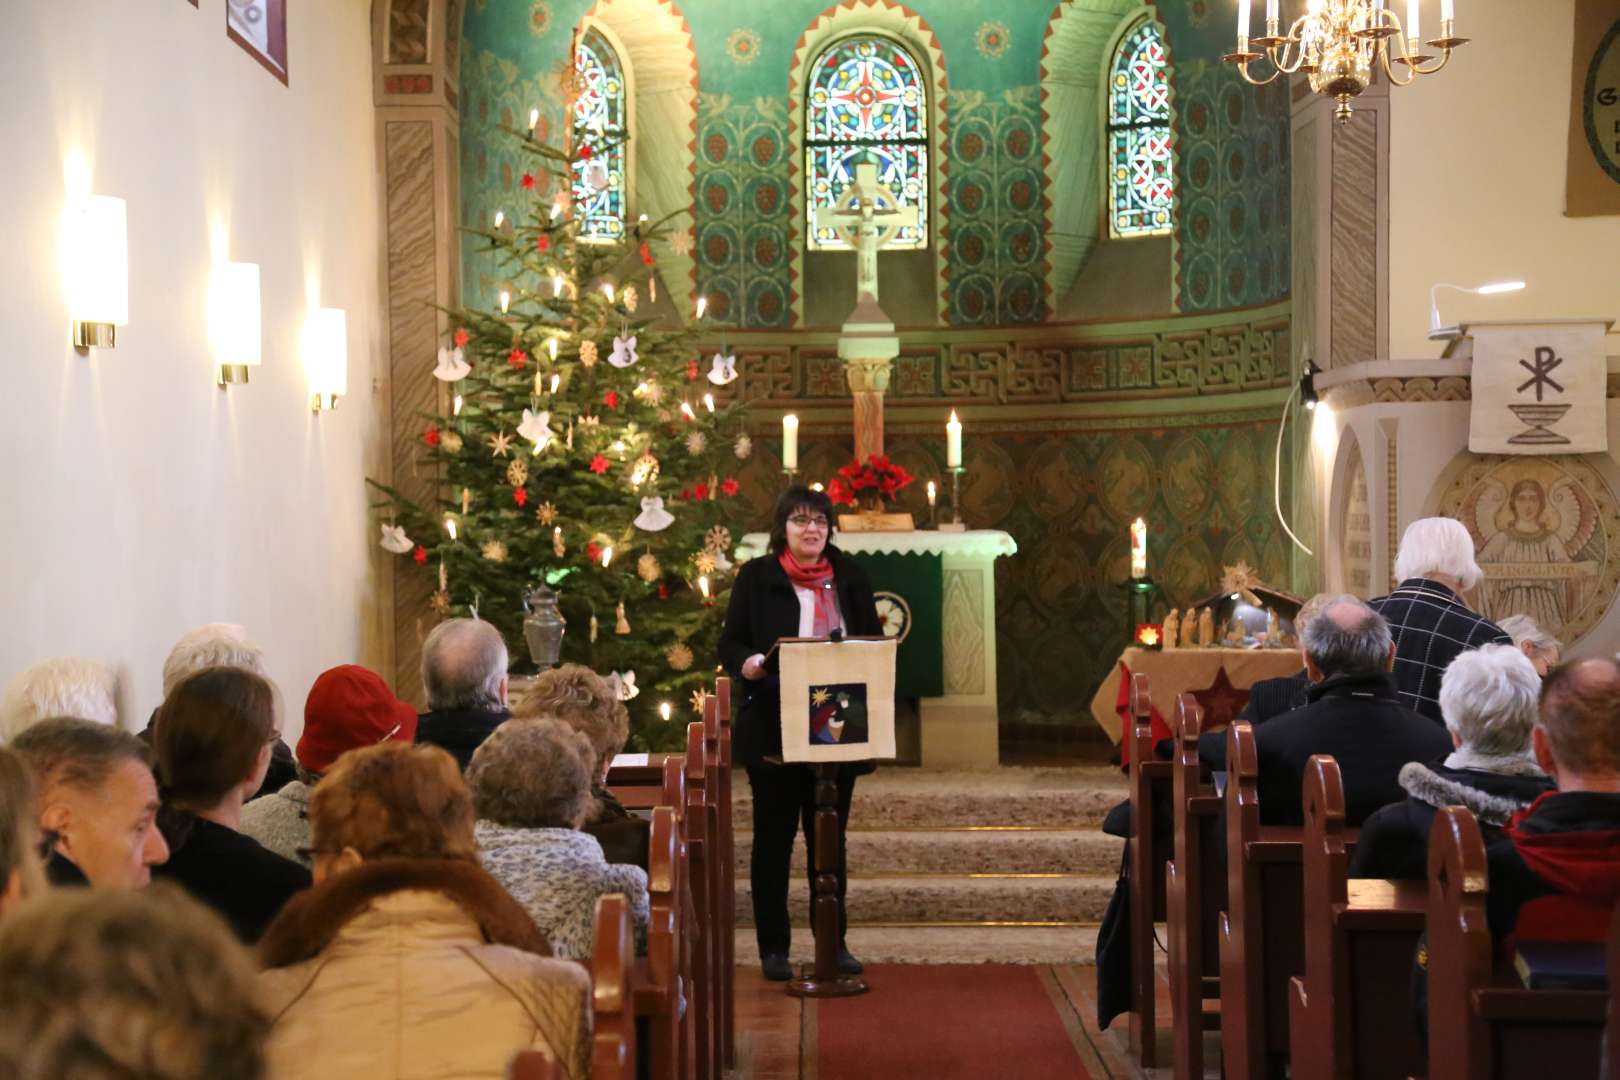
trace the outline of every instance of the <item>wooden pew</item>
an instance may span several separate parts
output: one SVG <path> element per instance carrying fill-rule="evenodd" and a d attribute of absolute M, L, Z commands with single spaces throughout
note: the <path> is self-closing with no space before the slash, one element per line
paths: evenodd
<path fill-rule="evenodd" d="M 724 839 L 722 825 L 722 797 L 724 786 L 721 767 L 720 748 L 722 737 L 718 693 L 705 695 L 703 711 L 703 765 L 707 787 L 705 810 L 709 856 L 709 892 L 711 903 L 707 936 L 709 969 L 712 973 L 712 1000 L 714 1036 L 714 1073 L 717 1077 L 725 1066 L 725 1034 L 730 1003 L 726 973 L 727 939 L 734 941 L 735 920 L 731 915 L 734 905 L 727 903 L 724 890 L 726 879 L 724 859 L 731 857 Z M 724 816 L 729 821 L 729 804 Z"/>
<path fill-rule="evenodd" d="M 1174 856 L 1165 870 L 1170 993 L 1173 1028 L 1173 1076 L 1178 1080 L 1202 1080 L 1204 1073 L 1203 1037 L 1205 1029 L 1221 1024 L 1220 1002 L 1211 1000 L 1213 985 L 1210 977 L 1218 970 L 1212 919 L 1220 904 L 1220 878 L 1212 872 L 1213 844 L 1218 842 L 1214 825 L 1221 803 L 1212 786 L 1203 781 L 1196 745 L 1203 718 L 1202 710 L 1190 693 L 1178 698 L 1172 726 L 1176 757 L 1171 766 L 1172 806 L 1174 817 Z"/>
<path fill-rule="evenodd" d="M 1609 1008 L 1606 1029 L 1606 1056 L 1612 1079 L 1620 1069 L 1620 905 L 1617 905 L 1610 927 L 1607 951 L 1607 971 L 1609 975 Z"/>
<path fill-rule="evenodd" d="M 716 977 L 716 909 L 713 834 L 709 828 L 712 790 L 704 758 L 704 723 L 694 722 L 688 725 L 686 754 L 683 762 L 686 790 L 685 824 L 688 848 L 688 879 L 694 916 L 689 935 L 692 985 L 687 1004 L 692 1023 L 694 1075 L 701 1080 L 708 1080 L 719 1075 L 715 1024 L 717 1008 Z"/>
<path fill-rule="evenodd" d="M 694 995 L 692 973 L 694 954 L 692 939 L 695 933 L 696 913 L 691 894 L 690 858 L 686 824 L 687 801 L 684 756 L 670 756 L 664 763 L 663 802 L 673 809 L 680 874 L 676 899 L 677 933 L 676 965 L 685 1006 L 677 1028 L 676 1076 L 683 1079 L 696 1076 L 695 1010 L 691 1004 Z"/>
<path fill-rule="evenodd" d="M 564 1074 L 560 1062 L 541 1050 L 531 1049 L 516 1052 L 508 1062 L 505 1072 L 505 1080 L 564 1080 Z"/>
<path fill-rule="evenodd" d="M 614 894 L 598 898 L 595 919 L 595 933 L 591 958 L 593 1033 L 591 1080 L 635 1080 L 635 1021 L 631 982 L 634 953 L 629 903 L 622 895 Z"/>
<path fill-rule="evenodd" d="M 1602 991 L 1531 990 L 1524 988 L 1509 964 L 1498 964 L 1486 914 L 1488 875 L 1484 843 L 1475 817 L 1463 807 L 1446 807 L 1438 812 L 1430 833 L 1427 933 L 1429 1059 L 1427 1080 L 1490 1080 L 1526 1077 L 1595 1077 L 1598 1073 L 1603 1030 L 1610 994 Z"/>
<path fill-rule="evenodd" d="M 723 876 L 718 890 L 722 908 L 721 965 L 723 1011 L 721 1029 L 721 1038 L 724 1066 L 735 1068 L 735 1020 L 736 924 L 735 843 L 732 817 L 733 795 L 731 680 L 726 675 L 716 679 L 717 712 L 720 726 L 719 757 L 719 850 L 716 860 Z"/>
<path fill-rule="evenodd" d="M 1222 1004 L 1222 1056 L 1225 1075 L 1232 1080 L 1259 1080 L 1278 1071 L 1289 1054 L 1288 993 L 1290 980 L 1304 970 L 1302 832 L 1298 827 L 1261 827 L 1258 794 L 1258 755 L 1252 725 L 1237 721 L 1228 728 L 1225 855 L 1227 868 L 1226 908 L 1219 918 L 1220 981 Z M 1347 843 L 1354 839 L 1348 830 L 1343 834 Z"/>
<path fill-rule="evenodd" d="M 1332 757 L 1317 754 L 1308 763 L 1301 796 L 1305 816 L 1303 858 L 1304 910 L 1303 916 L 1304 972 L 1289 982 L 1291 1064 L 1294 1076 L 1341 1080 L 1408 1076 L 1423 1070 L 1422 1049 L 1412 1025 L 1406 988 L 1425 917 L 1428 896 L 1422 883 L 1347 879 L 1350 846 L 1344 821 L 1344 794 L 1339 767 Z"/>
<path fill-rule="evenodd" d="M 652 1080 L 678 1080 L 682 1077 L 679 1003 L 681 938 L 685 926 L 682 895 L 682 842 L 678 834 L 674 806 L 660 806 L 653 811 L 649 857 L 649 924 L 647 957 L 637 963 L 633 991 L 635 1016 L 647 1019 L 647 1039 L 637 1047 L 648 1063 L 646 1073 Z"/>
<path fill-rule="evenodd" d="M 1147 674 L 1133 673 L 1130 688 L 1130 711 L 1132 719 L 1129 772 L 1131 816 L 1129 876 L 1130 948 L 1132 978 L 1129 1038 L 1133 1056 L 1144 1069 L 1157 1065 L 1156 994 L 1154 924 L 1166 918 L 1165 867 L 1174 853 L 1156 840 L 1155 825 L 1160 814 L 1170 806 L 1171 763 L 1155 760 L 1151 725 L 1152 707 Z"/>

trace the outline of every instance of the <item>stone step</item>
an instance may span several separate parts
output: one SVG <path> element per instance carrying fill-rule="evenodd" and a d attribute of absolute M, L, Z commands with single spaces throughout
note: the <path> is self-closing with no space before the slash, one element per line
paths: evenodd
<path fill-rule="evenodd" d="M 1096 926 L 1028 927 L 924 927 L 851 925 L 846 940 L 851 952 L 865 963 L 903 963 L 920 964 L 975 963 L 1062 964 L 1091 965 L 1095 963 L 1097 930 Z M 739 966 L 756 966 L 759 961 L 755 932 L 750 927 L 736 932 L 736 959 Z M 806 928 L 794 934 L 790 957 L 796 963 L 813 964 L 814 940 Z"/>
<path fill-rule="evenodd" d="M 949 830 L 851 830 L 847 835 L 849 868 L 856 875 L 907 873 L 1054 872 L 1106 875 L 1118 873 L 1124 840 L 1090 829 L 1035 829 L 1019 826 L 980 827 Z M 752 833 L 742 832 L 736 835 L 736 874 L 748 875 Z M 796 838 L 792 872 L 802 875 L 807 861 L 803 836 Z"/>
<path fill-rule="evenodd" d="M 979 875 L 920 875 L 850 876 L 846 906 L 852 923 L 867 924 L 894 923 L 962 928 L 965 924 L 1000 923 L 1094 923 L 1100 921 L 1116 885 L 1115 875 L 1049 874 Z M 809 885 L 803 875 L 790 878 L 789 914 L 795 925 L 808 927 Z M 746 876 L 738 876 L 736 906 L 739 926 L 753 926 L 751 889 Z"/>
<path fill-rule="evenodd" d="M 1105 765 L 1067 768 L 1004 768 L 952 771 L 887 766 L 857 780 L 851 814 L 851 829 L 875 830 L 916 826 L 934 828 L 965 826 L 1014 825 L 1069 829 L 1099 824 L 1108 810 L 1128 797 L 1127 778 L 1117 769 Z M 748 778 L 739 770 L 733 782 L 733 821 L 735 830 L 748 830 L 752 824 L 752 798 Z"/>

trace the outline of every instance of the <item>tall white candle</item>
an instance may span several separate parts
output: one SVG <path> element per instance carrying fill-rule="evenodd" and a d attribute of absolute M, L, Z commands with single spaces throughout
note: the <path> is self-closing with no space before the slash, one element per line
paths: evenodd
<path fill-rule="evenodd" d="M 799 420 L 796 414 L 785 414 L 782 420 L 783 432 L 783 444 L 782 461 L 784 469 L 796 470 L 798 466 L 798 446 Z"/>
<path fill-rule="evenodd" d="M 1133 580 L 1146 577 L 1147 530 L 1144 518 L 1138 517 L 1130 525 L 1130 569 Z"/>
<path fill-rule="evenodd" d="M 946 426 L 947 430 L 947 468 L 960 468 L 962 460 L 962 425 L 953 409 Z"/>
<path fill-rule="evenodd" d="M 1454 0 L 1441 0 L 1441 12 L 1440 17 L 1443 23 L 1454 19 Z"/>
<path fill-rule="evenodd" d="M 1266 7 L 1266 17 L 1268 25 L 1279 18 L 1279 0 L 1267 0 Z"/>
<path fill-rule="evenodd" d="M 1241 38 L 1247 38 L 1249 34 L 1250 12 L 1250 0 L 1238 0 L 1237 15 L 1237 35 Z"/>
<path fill-rule="evenodd" d="M 937 498 L 936 483 L 932 480 L 928 480 L 926 487 L 928 506 L 935 507 Z"/>
<path fill-rule="evenodd" d="M 1421 40 L 1420 25 L 1420 0 L 1408 0 L 1407 6 L 1406 37 L 1411 52 L 1415 53 L 1417 44 Z"/>

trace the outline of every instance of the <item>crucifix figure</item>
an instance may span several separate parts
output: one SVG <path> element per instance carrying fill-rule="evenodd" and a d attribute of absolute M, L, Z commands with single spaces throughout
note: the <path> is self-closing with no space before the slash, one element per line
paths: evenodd
<path fill-rule="evenodd" d="M 890 190 L 878 181 L 876 164 L 865 162 L 856 165 L 854 182 L 846 188 L 832 206 L 816 208 L 813 221 L 816 227 L 831 229 L 857 254 L 856 306 L 844 323 L 839 340 L 839 356 L 844 360 L 854 406 L 856 459 L 863 461 L 872 454 L 883 454 L 883 397 L 889 382 L 891 363 L 900 346 L 892 323 L 879 306 L 877 254 L 901 229 L 919 224 L 918 208 L 898 205 Z"/>

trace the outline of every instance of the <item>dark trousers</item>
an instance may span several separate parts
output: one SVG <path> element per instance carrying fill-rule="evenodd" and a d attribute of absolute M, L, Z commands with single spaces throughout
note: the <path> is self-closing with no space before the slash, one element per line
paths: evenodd
<path fill-rule="evenodd" d="M 814 897 L 815 805 L 816 772 L 810 765 L 748 766 L 747 773 L 753 796 L 753 834 L 750 875 L 757 940 L 761 954 L 789 952 L 791 931 L 787 905 L 791 858 L 795 837 L 802 824 L 808 855 L 808 872 Z M 845 832 L 849 816 L 855 776 L 847 767 L 839 770 L 837 808 L 839 831 L 837 866 L 837 890 L 840 943 L 847 928 L 845 901 L 847 878 Z"/>

